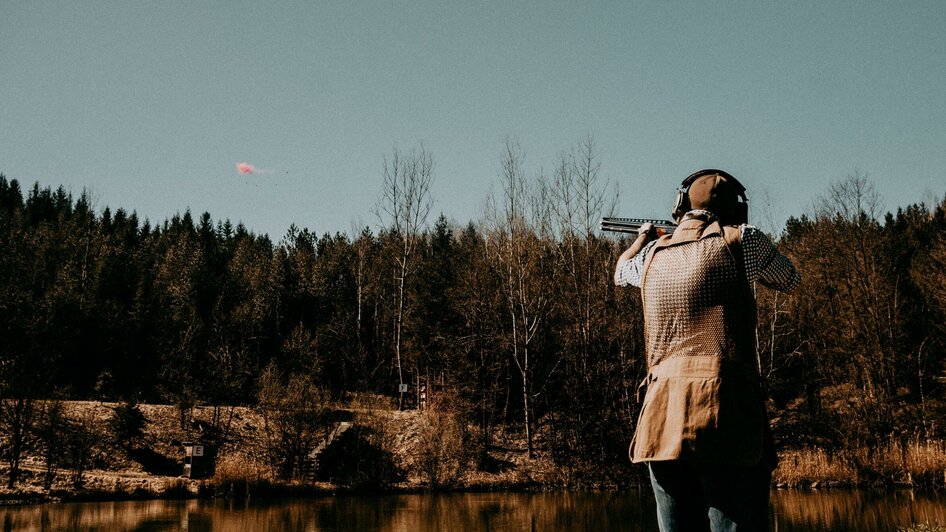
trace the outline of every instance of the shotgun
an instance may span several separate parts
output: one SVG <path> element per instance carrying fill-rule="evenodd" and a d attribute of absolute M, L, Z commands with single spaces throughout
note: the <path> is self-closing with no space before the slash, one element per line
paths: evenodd
<path fill-rule="evenodd" d="M 671 234 L 677 226 L 677 224 L 668 220 L 628 218 L 603 217 L 600 222 L 600 230 L 603 231 L 623 233 L 631 233 L 636 234 L 641 226 L 647 223 L 653 224 L 659 235 L 664 234 Z"/>

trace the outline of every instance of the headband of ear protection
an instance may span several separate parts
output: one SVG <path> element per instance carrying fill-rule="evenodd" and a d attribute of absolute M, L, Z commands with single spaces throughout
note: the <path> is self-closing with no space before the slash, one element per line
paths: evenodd
<path fill-rule="evenodd" d="M 678 222 L 687 212 L 691 210 L 691 203 L 689 195 L 689 188 L 696 180 L 704 176 L 711 175 L 718 175 L 732 185 L 741 201 L 736 202 L 732 220 L 727 220 L 726 223 L 736 225 L 748 223 L 748 199 L 745 193 L 745 187 L 735 178 L 726 172 L 716 169 L 703 169 L 692 174 L 685 179 L 677 191 L 674 207 L 672 213 L 673 218 Z"/>

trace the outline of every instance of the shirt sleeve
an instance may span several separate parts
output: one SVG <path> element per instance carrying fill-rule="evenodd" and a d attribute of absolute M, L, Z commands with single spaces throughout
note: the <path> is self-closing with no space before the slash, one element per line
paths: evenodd
<path fill-rule="evenodd" d="M 647 255 L 653 247 L 657 240 L 653 240 L 644 246 L 640 252 L 621 266 L 617 273 L 617 285 L 622 287 L 629 286 L 640 287 L 643 270 L 643 265 Z"/>
<path fill-rule="evenodd" d="M 742 225 L 742 244 L 746 268 L 746 273 L 750 283 L 757 281 L 770 288 L 785 292 L 792 292 L 800 283 L 800 276 L 789 259 L 779 253 L 772 241 L 759 229 L 750 225 Z"/>

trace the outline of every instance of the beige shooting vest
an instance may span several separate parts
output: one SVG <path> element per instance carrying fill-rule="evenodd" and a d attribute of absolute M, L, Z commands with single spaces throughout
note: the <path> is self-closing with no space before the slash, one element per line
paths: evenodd
<path fill-rule="evenodd" d="M 634 462 L 684 459 L 738 465 L 756 465 L 764 453 L 769 460 L 773 457 L 757 366 L 755 346 L 756 298 L 746 278 L 739 227 L 720 225 L 697 216 L 685 218 L 672 235 L 662 236 L 645 259 L 641 284 L 644 315 L 644 328 L 649 372 L 641 387 L 647 388 L 629 455 Z"/>

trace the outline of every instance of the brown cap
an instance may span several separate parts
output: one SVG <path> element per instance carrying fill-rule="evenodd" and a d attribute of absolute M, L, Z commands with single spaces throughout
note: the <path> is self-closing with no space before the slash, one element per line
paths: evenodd
<path fill-rule="evenodd" d="M 688 189 L 688 193 L 691 209 L 700 209 L 709 211 L 723 219 L 731 219 L 736 216 L 739 192 L 736 187 L 722 175 L 716 174 L 709 174 L 700 177 L 693 182 Z"/>

